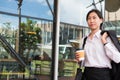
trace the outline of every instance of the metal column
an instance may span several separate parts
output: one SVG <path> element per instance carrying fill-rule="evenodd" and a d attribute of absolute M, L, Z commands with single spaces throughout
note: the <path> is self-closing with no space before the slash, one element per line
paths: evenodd
<path fill-rule="evenodd" d="M 53 23 L 53 29 L 52 42 L 52 62 L 51 75 L 51 80 L 58 80 L 58 63 L 59 49 L 59 29 L 60 25 L 59 16 L 59 0 L 54 0 L 54 10 Z"/>

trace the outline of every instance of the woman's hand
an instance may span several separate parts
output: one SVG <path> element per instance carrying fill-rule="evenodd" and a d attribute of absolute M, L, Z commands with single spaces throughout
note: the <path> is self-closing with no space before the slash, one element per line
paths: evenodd
<path fill-rule="evenodd" d="M 75 58 L 79 63 L 79 57 L 80 59 L 79 55 L 80 54 L 75 52 Z"/>
<path fill-rule="evenodd" d="M 107 39 L 108 35 L 106 31 L 105 34 L 104 32 L 101 38 L 103 44 L 107 43 Z"/>

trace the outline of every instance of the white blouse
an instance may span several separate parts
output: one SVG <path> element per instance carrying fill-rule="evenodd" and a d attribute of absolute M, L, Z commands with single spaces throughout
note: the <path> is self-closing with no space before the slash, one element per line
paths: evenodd
<path fill-rule="evenodd" d="M 95 33 L 92 39 L 93 40 L 89 39 L 89 37 L 87 38 L 86 43 L 84 47 L 85 53 L 85 59 L 84 63 L 85 61 L 84 66 L 87 67 L 92 67 L 107 68 L 111 68 L 111 62 L 110 64 L 111 60 L 112 60 L 116 62 L 117 63 L 119 63 L 120 61 L 120 54 L 119 52 L 114 45 L 109 37 L 108 36 L 107 41 L 108 43 L 104 46 L 101 40 L 101 36 L 100 34 L 101 30 L 99 30 L 99 31 Z"/>

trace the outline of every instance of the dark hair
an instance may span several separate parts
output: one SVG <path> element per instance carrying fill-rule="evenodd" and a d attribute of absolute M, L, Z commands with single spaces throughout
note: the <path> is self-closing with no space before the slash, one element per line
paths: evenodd
<path fill-rule="evenodd" d="M 98 10 L 97 9 L 93 9 L 91 10 L 87 13 L 86 20 L 87 22 L 89 14 L 93 12 L 95 12 L 100 19 L 103 19 L 102 13 Z M 102 28 L 102 24 L 104 23 L 101 23 L 100 28 L 101 30 Z"/>
<path fill-rule="evenodd" d="M 93 9 L 91 10 L 87 13 L 86 20 L 88 20 L 88 17 L 90 13 L 95 12 L 98 16 L 99 18 L 103 19 L 102 13 L 98 10 L 97 9 Z"/>

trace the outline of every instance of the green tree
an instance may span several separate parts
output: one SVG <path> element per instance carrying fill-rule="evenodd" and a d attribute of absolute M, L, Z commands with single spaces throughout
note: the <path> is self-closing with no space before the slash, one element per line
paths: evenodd
<path fill-rule="evenodd" d="M 27 48 L 28 51 L 26 52 L 26 56 L 25 59 L 26 57 L 25 61 L 26 59 L 28 63 L 29 59 L 29 54 L 31 49 L 34 50 L 34 53 L 36 49 L 38 49 L 37 43 L 38 44 L 40 44 L 42 39 L 41 36 L 41 28 L 35 26 L 37 22 L 29 19 L 26 19 L 26 23 L 24 22 L 21 23 L 21 27 L 20 38 L 20 47 L 21 45 L 20 50 L 20 55 L 23 56 L 23 54 Z"/>

